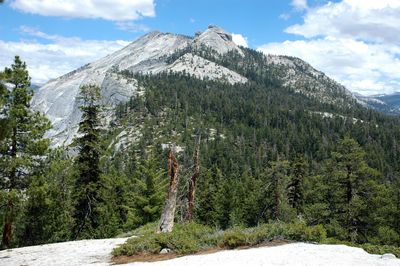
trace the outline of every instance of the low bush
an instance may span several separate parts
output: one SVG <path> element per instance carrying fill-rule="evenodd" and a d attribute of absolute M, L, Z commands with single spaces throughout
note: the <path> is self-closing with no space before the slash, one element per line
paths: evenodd
<path fill-rule="evenodd" d="M 250 243 L 246 240 L 247 236 L 243 228 L 241 228 L 237 227 L 229 230 L 226 230 L 223 234 L 221 246 L 224 247 L 230 248 L 230 249 L 249 244 Z"/>
<path fill-rule="evenodd" d="M 173 231 L 169 233 L 155 233 L 156 224 L 152 224 L 146 225 L 132 232 L 136 237 L 131 238 L 124 244 L 112 251 L 114 256 L 124 255 L 129 256 L 147 254 L 158 254 L 162 249 L 166 248 L 179 255 L 192 254 L 200 251 L 218 247 L 231 249 L 243 246 L 253 246 L 269 242 L 275 240 L 290 240 L 306 242 L 315 242 L 327 244 L 342 244 L 362 248 L 368 252 L 376 254 L 392 253 L 400 258 L 400 248 L 393 246 L 387 246 L 368 244 L 357 244 L 350 242 L 343 241 L 332 238 L 327 238 L 327 233 L 322 225 L 308 226 L 303 221 L 298 221 L 294 223 L 280 223 L 280 222 L 265 224 L 251 228 L 234 227 L 225 231 L 221 231 L 210 227 L 193 223 L 176 224 Z"/>
<path fill-rule="evenodd" d="M 121 255 L 125 255 L 130 256 L 142 254 L 158 254 L 162 249 L 167 248 L 178 254 L 187 254 L 194 253 L 207 248 L 218 245 L 218 237 L 216 236 L 216 232 L 209 227 L 193 223 L 188 223 L 184 224 L 176 224 L 173 231 L 169 233 L 155 233 L 155 224 L 146 225 L 132 232 L 138 236 L 131 238 L 124 244 L 114 250 L 112 254 L 116 256 Z"/>

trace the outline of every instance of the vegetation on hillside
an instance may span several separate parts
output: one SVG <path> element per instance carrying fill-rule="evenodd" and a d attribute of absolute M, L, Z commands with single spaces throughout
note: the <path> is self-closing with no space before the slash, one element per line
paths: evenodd
<path fill-rule="evenodd" d="M 341 103 L 323 101 L 294 92 L 293 88 L 282 86 L 280 79 L 285 70 L 277 68 L 265 68 L 258 53 L 245 50 L 249 55 L 245 61 L 235 56 L 214 59 L 246 76 L 250 81 L 245 84 L 230 85 L 222 82 L 199 80 L 184 74 L 163 73 L 152 76 L 133 74 L 125 70 L 122 74 L 136 79 L 141 87 L 146 88 L 144 95 L 133 96 L 130 101 L 118 105 L 110 128 L 101 128 L 97 117 L 99 108 L 97 98 L 84 102 L 80 134 L 68 152 L 63 150 L 49 150 L 43 134 L 49 125 L 47 120 L 29 109 L 29 80 L 24 64 L 16 62 L 18 73 L 24 74 L 23 82 L 10 92 L 0 87 L 1 121 L 10 121 L 0 135 L 0 186 L 0 226 L 7 229 L 12 219 L 11 234 L 2 246 L 14 247 L 83 238 L 111 237 L 159 220 L 167 191 L 167 159 L 170 148 L 175 145 L 180 169 L 175 220 L 179 223 L 170 235 L 147 233 L 124 246 L 115 254 L 134 254 L 139 250 L 159 251 L 162 246 L 174 247 L 177 252 L 190 253 L 209 245 L 229 247 L 255 244 L 277 236 L 303 241 L 321 241 L 326 237 L 355 244 L 400 245 L 400 144 L 400 118 L 387 116 L 364 108 L 345 96 L 343 91 L 332 91 L 329 97 L 339 97 Z M 196 224 L 181 225 L 187 215 L 189 181 L 193 173 L 193 155 L 198 148 L 200 164 L 192 219 Z M 13 72 L 7 69 L 0 77 L 7 83 Z M 87 89 L 99 90 L 91 86 L 81 88 L 84 96 Z M 10 148 L 16 140 L 17 153 Z M 310 89 L 308 84 L 304 84 L 302 90 Z M 175 242 L 169 242 L 169 235 Z"/>

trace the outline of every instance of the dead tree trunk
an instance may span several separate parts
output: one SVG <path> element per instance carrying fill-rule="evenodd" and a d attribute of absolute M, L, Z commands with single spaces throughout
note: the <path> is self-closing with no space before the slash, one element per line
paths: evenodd
<path fill-rule="evenodd" d="M 193 157 L 193 163 L 194 163 L 193 167 L 193 171 L 191 179 L 189 181 L 188 202 L 188 207 L 186 217 L 186 221 L 190 222 L 193 218 L 193 213 L 195 198 L 196 185 L 200 170 L 199 156 L 200 142 L 200 137 L 196 148 L 195 149 Z"/>
<path fill-rule="evenodd" d="M 169 186 L 168 195 L 166 201 L 157 230 L 157 233 L 164 232 L 171 232 L 173 228 L 175 211 L 176 207 L 177 187 L 179 179 L 179 174 L 178 176 L 179 168 L 178 162 L 175 157 L 174 152 L 171 150 L 169 154 L 168 162 L 169 166 L 168 173 L 170 177 L 170 182 Z"/>

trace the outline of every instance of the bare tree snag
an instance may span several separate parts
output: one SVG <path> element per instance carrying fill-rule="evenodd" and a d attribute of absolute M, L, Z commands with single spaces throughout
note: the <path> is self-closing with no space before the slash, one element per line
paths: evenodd
<path fill-rule="evenodd" d="M 198 142 L 198 143 L 195 149 L 193 157 L 193 171 L 191 179 L 189 181 L 188 201 L 188 205 L 186 217 L 186 221 L 190 222 L 193 218 L 193 213 L 195 198 L 196 185 L 198 177 L 199 177 L 200 169 L 199 157 L 200 143 L 200 136 Z"/>
<path fill-rule="evenodd" d="M 171 232 L 173 228 L 174 224 L 174 218 L 176 206 L 177 188 L 179 177 L 178 173 L 179 171 L 179 165 L 177 159 L 176 159 L 173 151 L 171 150 L 169 154 L 168 163 L 169 166 L 168 173 L 170 177 L 170 181 L 168 193 L 166 201 L 157 230 L 157 233 L 164 232 Z"/>

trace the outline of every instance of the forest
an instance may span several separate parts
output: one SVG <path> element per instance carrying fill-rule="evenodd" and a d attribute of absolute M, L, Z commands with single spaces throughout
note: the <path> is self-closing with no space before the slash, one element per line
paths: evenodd
<path fill-rule="evenodd" d="M 82 115 L 78 136 L 70 147 L 53 149 L 44 133 L 52 126 L 46 117 L 30 108 L 32 93 L 27 65 L 17 56 L 13 65 L 0 73 L 0 219 L 2 231 L 2 248 L 17 247 L 79 239 L 113 237 L 159 220 L 167 197 L 169 179 L 168 166 L 168 155 L 173 149 L 180 167 L 175 218 L 177 224 L 188 222 L 189 201 L 193 203 L 191 222 L 219 229 L 253 227 L 278 221 L 284 223 L 300 222 L 310 226 L 322 226 L 329 238 L 357 243 L 367 243 L 396 246 L 400 245 L 400 178 L 399 174 L 400 146 L 400 122 L 398 117 L 388 116 L 365 108 L 344 96 L 342 91 L 334 92 L 334 96 L 343 99 L 342 104 L 320 102 L 319 98 L 310 98 L 281 85 L 278 78 L 282 73 L 259 64 L 258 53 L 246 57 L 249 62 L 242 62 L 233 55 L 220 59 L 221 63 L 245 75 L 250 81 L 245 84 L 230 85 L 224 82 L 197 79 L 183 73 L 164 73 L 149 76 L 125 71 L 120 74 L 136 79 L 145 90 L 143 95 L 133 95 L 130 100 L 115 107 L 111 126 L 105 128 L 101 122 L 102 110 L 100 87 L 88 84 L 81 87 L 80 98 Z M 197 165 L 198 171 L 195 198 L 190 199 L 190 180 Z M 133 135 L 121 145 L 118 141 L 118 136 L 129 128 Z"/>

